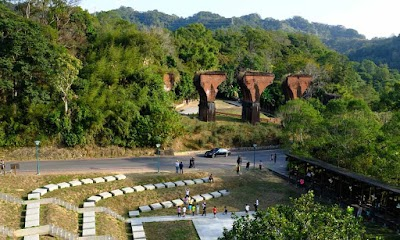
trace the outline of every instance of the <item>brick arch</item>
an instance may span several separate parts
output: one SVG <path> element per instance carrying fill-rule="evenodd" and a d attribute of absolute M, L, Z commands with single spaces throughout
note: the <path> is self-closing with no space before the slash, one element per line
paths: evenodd
<path fill-rule="evenodd" d="M 311 84 L 314 78 L 310 75 L 302 74 L 297 74 L 295 75 L 289 75 L 285 80 L 282 85 L 286 100 L 291 100 L 301 98 L 304 94 L 305 92 Z"/>

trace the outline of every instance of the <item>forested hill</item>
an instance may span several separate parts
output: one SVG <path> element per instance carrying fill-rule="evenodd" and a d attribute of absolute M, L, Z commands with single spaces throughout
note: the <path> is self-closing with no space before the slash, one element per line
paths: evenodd
<path fill-rule="evenodd" d="M 190 24 L 197 23 L 201 23 L 208 29 L 214 30 L 224 28 L 239 28 L 243 26 L 259 27 L 268 30 L 282 30 L 288 32 L 298 32 L 316 35 L 326 44 L 330 47 L 342 53 L 360 46 L 366 41 L 365 36 L 360 34 L 355 29 L 349 29 L 339 25 L 334 26 L 320 23 L 310 22 L 302 17 L 296 16 L 292 18 L 280 21 L 272 18 L 267 18 L 263 19 L 257 14 L 251 14 L 239 17 L 226 18 L 217 14 L 209 12 L 200 12 L 190 17 L 186 18 L 179 17 L 175 15 L 169 15 L 156 10 L 144 12 L 140 12 L 128 7 L 121 7 L 118 9 L 110 11 L 120 17 L 140 26 L 153 26 L 167 28 L 172 31 Z"/>

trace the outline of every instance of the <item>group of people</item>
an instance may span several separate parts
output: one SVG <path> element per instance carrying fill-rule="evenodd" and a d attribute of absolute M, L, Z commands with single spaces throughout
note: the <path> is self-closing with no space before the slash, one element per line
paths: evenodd
<path fill-rule="evenodd" d="M 185 217 L 187 212 L 188 212 L 189 215 L 192 214 L 192 216 L 199 215 L 200 213 L 200 207 L 199 203 L 194 204 L 194 199 L 190 197 L 190 190 L 187 188 L 185 191 L 184 205 L 182 207 L 180 206 L 177 207 L 177 213 L 178 217 Z M 204 200 L 201 206 L 202 210 L 202 215 L 200 216 L 206 216 L 207 212 L 206 210 L 207 208 L 206 200 L 205 202 Z M 214 217 L 216 217 L 217 209 L 215 205 L 212 210 Z M 225 206 L 225 211 L 227 211 L 226 208 Z"/>
<path fill-rule="evenodd" d="M 183 173 L 183 168 L 184 166 L 182 161 L 179 162 L 177 159 L 175 163 L 176 173 L 184 174 Z M 195 168 L 195 158 L 193 157 L 191 157 L 189 161 L 189 168 Z"/>
<path fill-rule="evenodd" d="M 259 205 L 259 201 L 257 198 L 254 204 L 254 211 L 257 212 L 258 210 Z M 245 207 L 245 213 L 248 214 L 249 214 L 250 208 L 249 204 L 246 204 Z"/>

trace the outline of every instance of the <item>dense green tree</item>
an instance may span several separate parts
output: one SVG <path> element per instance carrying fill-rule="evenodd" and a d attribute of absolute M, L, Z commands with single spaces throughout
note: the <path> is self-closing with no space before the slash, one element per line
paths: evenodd
<path fill-rule="evenodd" d="M 336 240 L 345 239 L 363 239 L 363 235 L 365 231 L 360 219 L 355 218 L 352 214 L 346 212 L 336 205 L 332 206 L 323 205 L 314 201 L 314 195 L 312 191 L 296 199 L 292 200 L 292 205 L 280 205 L 268 208 L 264 211 L 259 211 L 255 213 L 254 218 L 248 216 L 236 218 L 232 230 L 224 230 L 221 240 L 236 239 L 256 240 L 267 239 L 294 240 L 313 239 L 332 239 Z"/>

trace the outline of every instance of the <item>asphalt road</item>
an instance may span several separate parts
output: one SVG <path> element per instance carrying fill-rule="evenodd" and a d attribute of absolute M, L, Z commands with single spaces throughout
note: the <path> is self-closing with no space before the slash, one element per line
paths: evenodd
<path fill-rule="evenodd" d="M 175 160 L 182 161 L 184 165 L 184 171 L 188 170 L 189 160 L 192 155 L 186 156 L 162 156 L 146 157 L 124 158 L 101 159 L 77 160 L 39 161 L 39 171 L 41 174 L 81 172 L 119 172 L 123 173 L 134 172 L 156 172 L 158 169 L 158 159 L 160 163 L 160 171 L 162 172 L 166 171 L 173 172 L 175 171 Z M 233 152 L 229 157 L 219 156 L 215 158 L 206 158 L 201 154 L 195 155 L 195 161 L 196 169 L 234 169 L 238 155 L 241 155 L 243 164 L 242 167 L 249 161 L 252 168 L 255 158 L 256 167 L 262 159 L 264 166 L 271 164 L 271 154 L 277 154 L 278 162 L 282 162 L 285 158 L 284 151 L 279 149 L 275 149 L 273 150 L 263 150 L 249 151 Z M 8 162 L 11 163 L 19 163 L 20 167 L 18 172 L 35 174 L 37 171 L 37 161 L 24 161 L 22 162 Z"/>

